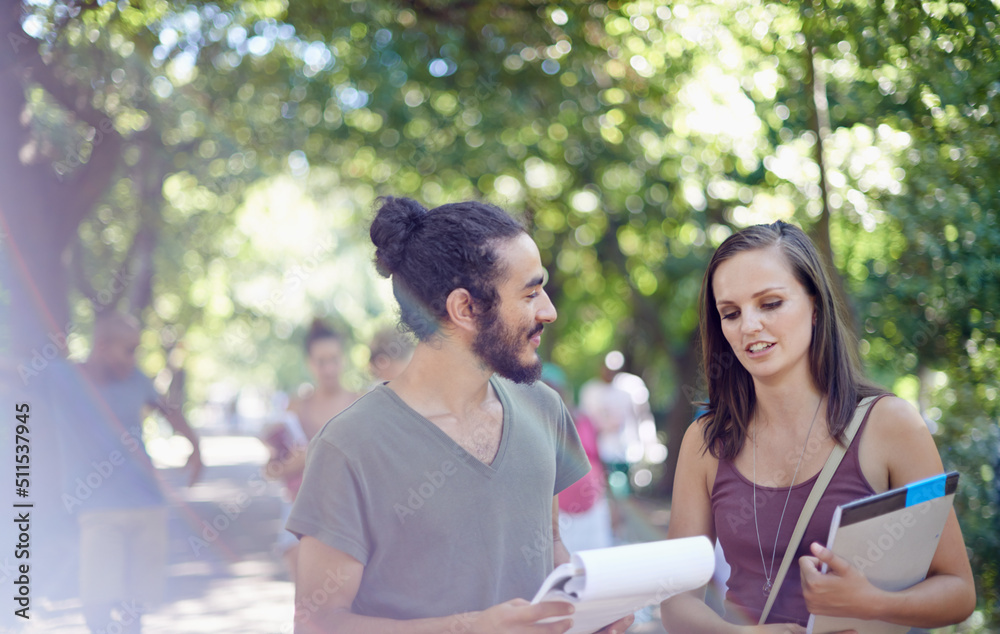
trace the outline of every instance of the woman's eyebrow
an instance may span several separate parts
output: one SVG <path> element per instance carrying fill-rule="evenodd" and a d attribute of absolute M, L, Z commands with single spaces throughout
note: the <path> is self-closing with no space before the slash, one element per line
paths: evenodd
<path fill-rule="evenodd" d="M 774 287 L 769 287 L 755 293 L 751 296 L 751 299 L 754 299 L 758 297 L 774 291 L 781 290 L 785 290 L 786 287 L 776 286 Z M 724 299 L 720 299 L 716 301 L 716 306 L 727 305 L 736 305 L 733 301 Z"/>

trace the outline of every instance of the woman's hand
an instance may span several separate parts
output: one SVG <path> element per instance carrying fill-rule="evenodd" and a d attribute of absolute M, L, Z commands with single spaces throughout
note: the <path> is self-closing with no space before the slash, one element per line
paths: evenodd
<path fill-rule="evenodd" d="M 814 556 L 803 556 L 799 560 L 803 593 L 807 608 L 811 614 L 834 616 L 847 616 L 869 620 L 879 618 L 872 611 L 877 602 L 873 595 L 882 591 L 871 584 L 862 572 L 845 559 L 837 555 L 820 544 L 815 542 L 809 547 Z M 821 572 L 824 562 L 828 569 L 826 573 Z"/>

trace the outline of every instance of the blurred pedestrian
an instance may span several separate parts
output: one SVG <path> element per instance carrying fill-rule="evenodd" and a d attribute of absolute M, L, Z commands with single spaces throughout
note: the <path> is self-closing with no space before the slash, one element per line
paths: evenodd
<path fill-rule="evenodd" d="M 370 353 L 369 370 L 375 381 L 374 386 L 393 380 L 399 376 L 406 367 L 413 355 L 414 343 L 411 336 L 395 327 L 386 327 L 378 331 L 374 336 L 370 345 Z"/>
<path fill-rule="evenodd" d="M 559 523 L 561 540 L 570 552 L 613 546 L 611 514 L 607 496 L 606 475 L 598 453 L 596 429 L 587 415 L 573 407 L 572 394 L 565 374 L 561 368 L 553 364 L 546 363 L 543 367 L 541 380 L 558 392 L 572 414 L 580 440 L 592 469 L 579 480 L 568 487 L 559 494 Z"/>
<path fill-rule="evenodd" d="M 631 490 L 629 477 L 630 463 L 628 452 L 630 446 L 638 441 L 638 412 L 631 394 L 615 383 L 614 379 L 624 362 L 621 352 L 613 351 L 606 355 L 598 376 L 583 384 L 580 394 L 580 408 L 593 422 L 597 432 L 599 455 L 607 470 L 612 493 L 619 498 L 629 494 Z"/>
<path fill-rule="evenodd" d="M 158 410 L 175 431 L 189 439 L 193 449 L 185 465 L 190 471 L 189 485 L 194 483 L 202 468 L 198 438 L 176 403 L 159 396 L 150 379 L 137 368 L 135 354 L 140 342 L 140 328 L 137 319 L 114 310 L 96 317 L 91 352 L 81 365 L 53 362 L 48 392 L 60 426 L 63 475 L 62 503 L 66 511 L 76 516 L 80 530 L 80 592 L 86 624 L 92 632 L 140 632 L 142 614 L 161 601 L 165 578 L 168 541 L 167 508 L 158 475 L 143 443 L 143 420 L 149 408 Z"/>
<path fill-rule="evenodd" d="M 344 343 L 342 335 L 319 318 L 315 318 L 308 329 L 304 344 L 308 366 L 315 383 L 296 399 L 291 401 L 281 420 L 263 429 L 262 438 L 270 450 L 270 458 L 265 468 L 265 474 L 268 478 L 281 480 L 285 487 L 285 500 L 282 511 L 282 520 L 275 548 L 281 555 L 290 579 L 295 582 L 298 553 L 298 540 L 283 528 L 301 484 L 309 442 L 329 420 L 351 405 L 359 395 L 341 385 L 344 363 Z"/>

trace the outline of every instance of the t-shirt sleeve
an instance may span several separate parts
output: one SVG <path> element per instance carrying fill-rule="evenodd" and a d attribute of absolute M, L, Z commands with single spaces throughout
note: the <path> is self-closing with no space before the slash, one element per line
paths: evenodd
<path fill-rule="evenodd" d="M 590 469 L 590 464 L 581 442 L 571 415 L 566 406 L 560 403 L 561 407 L 556 429 L 557 455 L 556 476 L 553 494 L 557 494 L 571 485 L 587 474 Z"/>
<path fill-rule="evenodd" d="M 369 533 L 365 520 L 365 490 L 363 477 L 353 463 L 334 445 L 318 436 L 310 447 L 301 487 L 297 495 L 285 528 L 300 538 L 307 535 L 349 555 L 366 566 L 370 555 Z"/>

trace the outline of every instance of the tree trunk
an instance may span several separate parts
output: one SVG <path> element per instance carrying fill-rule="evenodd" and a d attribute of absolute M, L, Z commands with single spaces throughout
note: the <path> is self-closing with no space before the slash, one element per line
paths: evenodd
<path fill-rule="evenodd" d="M 7 363 L 15 367 L 26 362 L 30 367 L 34 351 L 38 353 L 34 371 L 40 371 L 53 356 L 51 347 L 43 351 L 50 333 L 58 340 L 68 321 L 67 282 L 60 260 L 60 248 L 54 232 L 48 229 L 56 220 L 57 201 L 47 201 L 45 195 L 51 193 L 58 182 L 43 162 L 35 158 L 36 148 L 24 120 L 25 96 L 22 88 L 23 66 L 20 58 L 33 43 L 19 38 L 21 31 L 14 12 L 5 2 L 0 19 L 0 31 L 15 39 L 0 44 L 0 79 L 5 87 L 0 93 L 0 221 L 3 241 L 3 288 L 7 296 L 9 314 L 7 340 L 11 343 Z"/>
<path fill-rule="evenodd" d="M 3 241 L 4 275 L 3 284 L 9 303 L 8 338 L 10 349 L 4 362 L 5 370 L 17 372 L 25 384 L 42 370 L 52 358 L 66 355 L 65 337 L 72 328 L 69 309 L 69 280 L 62 256 L 81 223 L 104 193 L 117 166 L 121 139 L 89 106 L 89 100 L 81 100 L 75 88 L 62 84 L 40 57 L 36 40 L 25 35 L 18 20 L 20 4 L 9 0 L 0 5 L 0 32 L 8 35 L 0 50 L 0 78 L 6 87 L 0 94 L 0 220 Z M 74 118 L 102 128 L 101 142 L 96 142 L 88 162 L 62 175 L 58 175 L 31 134 L 30 121 L 25 111 L 25 86 L 31 83 L 42 85 Z"/>
<path fill-rule="evenodd" d="M 829 183 L 827 177 L 824 148 L 831 129 L 831 124 L 824 71 L 820 66 L 810 33 L 805 29 L 805 52 L 806 56 L 805 81 L 810 107 L 809 120 L 810 128 L 816 137 L 814 158 L 817 164 L 819 173 L 819 185 L 822 209 L 819 219 L 813 224 L 810 233 L 830 276 L 835 298 L 844 308 L 844 316 L 848 321 L 851 330 L 855 332 L 857 324 L 846 290 L 843 278 L 835 264 L 830 234 L 831 211 L 829 201 Z"/>

